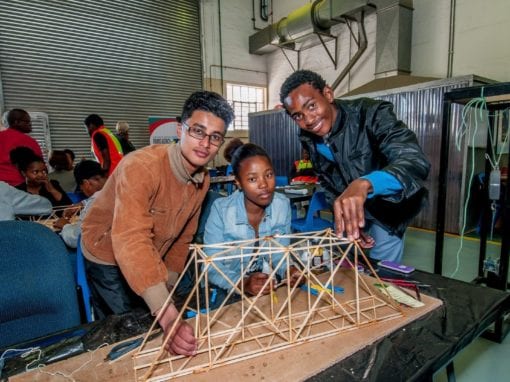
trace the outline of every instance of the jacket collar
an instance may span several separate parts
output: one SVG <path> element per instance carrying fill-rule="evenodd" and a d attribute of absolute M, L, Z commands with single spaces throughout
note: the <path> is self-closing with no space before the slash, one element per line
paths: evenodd
<path fill-rule="evenodd" d="M 236 224 L 242 225 L 243 224 L 249 224 L 246 209 L 245 203 L 244 194 L 241 190 L 236 190 L 231 196 L 235 198 L 236 214 Z M 267 207 L 266 206 L 264 218 L 270 218 L 271 215 L 272 203 Z"/>
<path fill-rule="evenodd" d="M 344 125 L 345 124 L 343 120 L 344 115 L 340 106 L 340 100 L 335 99 L 334 102 L 334 106 L 336 107 L 337 111 L 337 115 L 335 120 L 329 133 L 326 135 L 325 140 L 327 140 L 330 136 L 335 135 L 342 130 L 342 129 Z"/>
<path fill-rule="evenodd" d="M 180 146 L 179 144 L 173 143 L 168 145 L 168 150 L 169 164 L 171 169 L 174 173 L 177 179 L 181 182 L 186 184 L 189 183 L 193 183 L 196 185 L 203 183 L 205 178 L 205 169 L 203 168 L 199 169 L 195 174 L 191 175 L 186 169 L 184 165 L 184 160 Z"/>

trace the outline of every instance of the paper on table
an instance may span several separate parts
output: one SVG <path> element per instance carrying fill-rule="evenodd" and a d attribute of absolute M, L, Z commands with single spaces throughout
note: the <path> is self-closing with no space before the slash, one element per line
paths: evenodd
<path fill-rule="evenodd" d="M 285 191 L 287 193 L 297 194 L 306 195 L 308 192 L 309 191 L 305 188 L 286 188 Z"/>
<path fill-rule="evenodd" d="M 395 300 L 410 307 L 417 308 L 424 306 L 424 303 L 410 296 L 403 291 L 398 288 L 394 286 L 386 283 L 384 288 L 381 284 L 376 283 L 375 286 L 380 289 L 383 293 L 388 294 Z"/>

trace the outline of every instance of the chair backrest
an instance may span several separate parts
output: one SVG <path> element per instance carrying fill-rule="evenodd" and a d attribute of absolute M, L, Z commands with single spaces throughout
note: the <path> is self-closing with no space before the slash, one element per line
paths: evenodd
<path fill-rule="evenodd" d="M 276 186 L 279 187 L 289 185 L 289 181 L 287 176 L 276 176 L 275 179 Z"/>
<path fill-rule="evenodd" d="M 305 220 L 308 226 L 313 226 L 313 221 L 314 217 L 319 211 L 326 210 L 331 210 L 331 206 L 327 202 L 325 193 L 322 191 L 315 191 L 311 199 L 310 203 Z"/>
<path fill-rule="evenodd" d="M 70 261 L 65 245 L 58 235 L 42 224 L 25 221 L 1 221 L 0 226 L 0 269 L 2 273 L 0 280 L 0 348 L 46 335 L 80 325 L 80 318 L 75 283 Z"/>
<path fill-rule="evenodd" d="M 66 192 L 67 196 L 69 197 L 73 204 L 76 204 L 80 202 L 86 198 L 86 197 L 83 193 L 79 192 Z"/>
<path fill-rule="evenodd" d="M 77 241 L 76 260 L 76 283 L 81 293 L 81 301 L 87 322 L 92 322 L 93 320 L 92 310 L 90 289 L 88 283 L 86 275 L 85 262 L 81 248 L 81 234 L 80 234 Z"/>
<path fill-rule="evenodd" d="M 193 241 L 194 243 L 203 244 L 203 238 L 205 230 L 205 226 L 211 210 L 212 205 L 217 198 L 222 197 L 221 194 L 210 189 L 207 193 L 205 198 L 202 204 L 197 230 L 194 236 Z"/>
<path fill-rule="evenodd" d="M 231 195 L 235 190 L 235 187 L 233 183 L 227 183 L 226 187 L 227 195 Z M 225 174 L 227 176 L 233 175 L 233 168 L 231 164 L 228 164 L 226 169 Z"/>

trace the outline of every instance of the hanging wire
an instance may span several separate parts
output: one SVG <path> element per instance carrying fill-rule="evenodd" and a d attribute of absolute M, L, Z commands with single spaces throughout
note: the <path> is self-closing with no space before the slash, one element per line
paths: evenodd
<path fill-rule="evenodd" d="M 464 107 L 462 111 L 462 124 L 456 135 L 455 140 L 457 151 L 462 151 L 462 143 L 464 136 L 469 135 L 472 125 L 467 123 L 468 117 L 473 109 L 475 110 L 474 117 L 474 129 L 471 135 L 471 145 L 472 149 L 471 160 L 471 169 L 468 184 L 468 195 L 464 204 L 463 217 L 463 222 L 460 234 L 460 241 L 458 250 L 456 254 L 456 268 L 450 276 L 452 278 L 456 275 L 460 267 L 460 254 L 463 248 L 464 237 L 467 223 L 467 210 L 471 194 L 470 193 L 474 177 L 475 165 L 475 140 L 478 129 L 478 120 L 483 121 L 484 116 L 488 117 L 486 100 L 483 95 L 484 91 L 482 87 L 481 97 L 470 100 Z"/>
<path fill-rule="evenodd" d="M 460 240 L 459 247 L 456 254 L 456 268 L 450 276 L 452 278 L 458 273 L 460 266 L 460 254 L 463 248 L 464 237 L 467 224 L 467 215 L 474 175 L 475 167 L 475 140 L 478 130 L 479 122 L 485 122 L 489 132 L 490 142 L 487 143 L 491 145 L 493 157 L 486 155 L 486 157 L 489 161 L 493 170 L 499 169 L 499 164 L 504 150 L 500 150 L 499 156 L 496 158 L 496 151 L 497 144 L 491 132 L 489 114 L 486 100 L 484 96 L 484 88 L 482 87 L 480 97 L 471 99 L 463 108 L 462 113 L 462 121 L 460 129 L 457 132 L 455 138 L 455 144 L 458 151 L 462 151 L 462 142 L 465 136 L 471 134 L 471 147 L 472 147 L 470 159 L 471 167 L 467 189 L 468 191 L 463 211 L 463 222 L 460 234 Z M 473 114 L 471 110 L 474 110 L 474 129 L 471 128 L 472 124 L 468 122 Z M 510 131 L 508 131 L 503 144 L 503 148 L 508 142 Z M 493 214 L 492 221 L 495 218 L 493 210 Z M 502 112 L 510 110 L 506 109 Z"/>

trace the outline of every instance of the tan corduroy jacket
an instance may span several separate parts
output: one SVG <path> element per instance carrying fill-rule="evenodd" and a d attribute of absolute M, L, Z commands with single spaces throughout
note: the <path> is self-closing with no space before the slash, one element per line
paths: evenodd
<path fill-rule="evenodd" d="M 145 300 L 152 312 L 157 311 L 163 304 L 169 294 L 167 286 L 169 272 L 181 272 L 185 264 L 189 245 L 196 230 L 201 206 L 209 186 L 209 177 L 205 170 L 199 171 L 192 176 L 185 170 L 179 144 L 154 145 L 132 152 L 121 161 L 94 202 L 82 224 L 82 247 L 84 255 L 88 260 L 101 264 L 115 265 L 119 266 L 130 287 Z"/>

